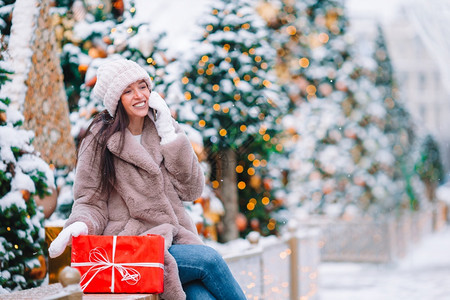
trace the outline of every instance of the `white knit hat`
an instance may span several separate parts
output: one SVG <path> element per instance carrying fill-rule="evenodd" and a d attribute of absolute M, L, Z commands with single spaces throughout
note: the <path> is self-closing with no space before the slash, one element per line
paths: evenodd
<path fill-rule="evenodd" d="M 150 77 L 146 71 L 134 61 L 123 59 L 116 59 L 104 63 L 97 69 L 97 80 L 93 90 L 94 95 L 103 101 L 105 107 L 111 116 L 114 117 L 120 97 L 127 86 L 135 82 L 144 79 L 150 89 L 152 86 Z"/>

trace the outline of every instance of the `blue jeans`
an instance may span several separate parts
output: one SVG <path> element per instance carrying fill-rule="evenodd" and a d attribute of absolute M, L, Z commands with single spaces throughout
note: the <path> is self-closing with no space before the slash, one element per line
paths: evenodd
<path fill-rule="evenodd" d="M 180 279 L 187 296 L 187 299 L 200 300 L 216 299 L 221 300 L 235 299 L 238 300 L 246 298 L 242 290 L 237 282 L 234 278 L 226 263 L 218 252 L 210 247 L 202 245 L 172 245 L 169 249 L 169 251 L 176 261 L 178 265 Z"/>

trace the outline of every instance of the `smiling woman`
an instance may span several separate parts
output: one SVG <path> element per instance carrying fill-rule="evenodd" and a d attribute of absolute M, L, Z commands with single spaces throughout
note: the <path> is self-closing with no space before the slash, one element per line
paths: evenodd
<path fill-rule="evenodd" d="M 74 188 L 74 203 L 71 214 L 63 230 L 50 246 L 49 253 L 51 257 L 59 256 L 64 250 L 72 236 L 85 235 L 141 236 L 149 234 L 163 235 L 165 242 L 164 267 L 164 291 L 162 298 L 167 300 L 198 299 L 246 299 L 242 291 L 221 256 L 213 249 L 204 245 L 181 201 L 193 201 L 201 196 L 204 184 L 203 171 L 187 137 L 172 117 L 169 108 L 159 94 L 151 91 L 151 81 L 146 71 L 133 61 L 121 59 L 106 62 L 98 69 L 94 95 L 103 100 L 106 109 L 95 117 L 79 147 Z"/>

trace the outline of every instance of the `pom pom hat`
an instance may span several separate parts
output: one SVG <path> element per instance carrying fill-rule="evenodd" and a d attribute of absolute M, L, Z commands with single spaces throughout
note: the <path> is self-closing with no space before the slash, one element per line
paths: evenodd
<path fill-rule="evenodd" d="M 135 82 L 143 79 L 149 88 L 151 88 L 151 79 L 146 71 L 134 61 L 123 59 L 116 59 L 104 63 L 97 69 L 97 80 L 93 90 L 94 96 L 102 100 L 105 107 L 111 116 L 114 117 L 120 97 L 127 86 Z"/>

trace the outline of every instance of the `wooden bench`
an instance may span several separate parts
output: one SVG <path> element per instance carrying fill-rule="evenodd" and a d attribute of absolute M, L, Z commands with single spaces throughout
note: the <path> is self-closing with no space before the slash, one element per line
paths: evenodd
<path fill-rule="evenodd" d="M 103 299 L 126 300 L 158 300 L 161 298 L 156 294 L 83 294 L 79 286 L 80 278 L 78 270 L 68 267 L 59 274 L 59 279 L 60 283 L 56 283 L 12 293 L 4 295 L 0 295 L 0 299 L 5 300 L 34 300 L 38 299 L 47 300 L 98 300 Z"/>

